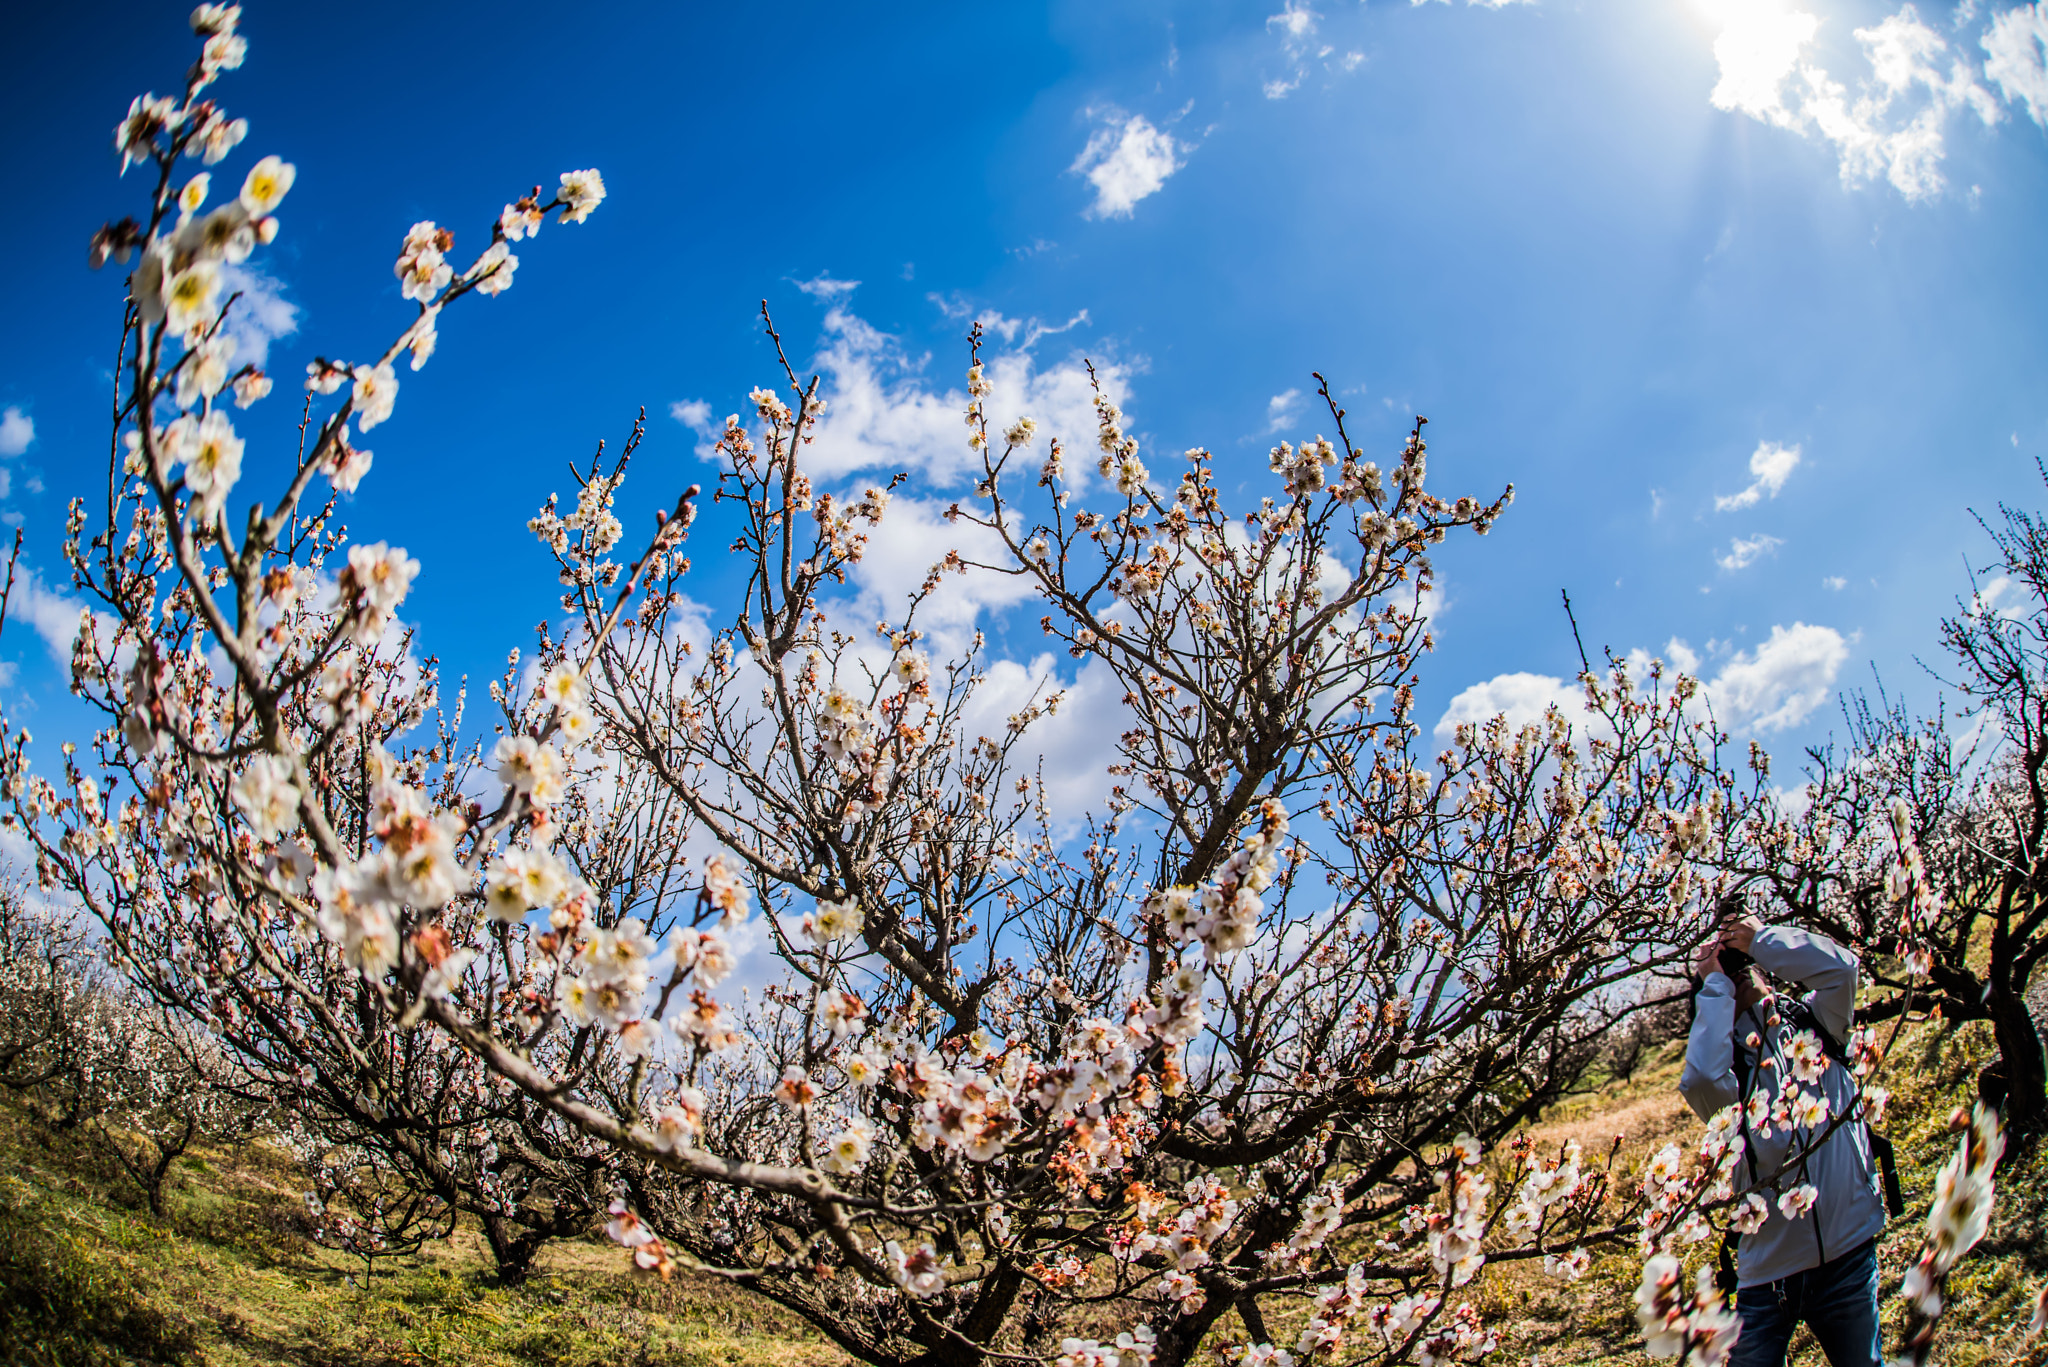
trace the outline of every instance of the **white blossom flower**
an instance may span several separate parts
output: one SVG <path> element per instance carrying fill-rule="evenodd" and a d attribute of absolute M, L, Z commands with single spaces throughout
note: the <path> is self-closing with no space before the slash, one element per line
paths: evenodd
<path fill-rule="evenodd" d="M 253 219 L 272 214 L 293 185 L 296 173 L 295 166 L 274 155 L 263 157 L 248 173 L 239 196 L 241 204 Z"/>
<path fill-rule="evenodd" d="M 655 1109 L 653 1127 L 656 1145 L 665 1151 L 678 1152 L 689 1147 L 702 1133 L 703 1118 L 707 1102 L 704 1094 L 696 1088 L 685 1084 L 677 1088 L 672 1101 Z"/>
<path fill-rule="evenodd" d="M 860 934 L 864 925 L 864 914 L 857 897 L 839 901 L 820 899 L 817 904 L 817 911 L 809 924 L 814 942 L 822 946 Z"/>
<path fill-rule="evenodd" d="M 540 684 L 540 698 L 557 711 L 587 706 L 589 699 L 588 687 L 580 671 L 572 662 L 563 661 L 550 669 L 543 675 Z"/>
<path fill-rule="evenodd" d="M 828 1141 L 825 1153 L 819 1158 L 819 1166 L 824 1170 L 835 1175 L 845 1176 L 859 1170 L 868 1160 L 875 1133 L 873 1127 L 863 1120 L 855 1118 Z"/>
<path fill-rule="evenodd" d="M 220 279 L 219 263 L 210 259 L 199 259 L 170 277 L 163 293 L 164 323 L 171 332 L 183 334 L 210 323 L 216 314 Z"/>
<path fill-rule="evenodd" d="M 586 707 L 578 707 L 557 714 L 557 734 L 568 748 L 574 749 L 589 741 L 597 732 L 597 719 L 593 711 Z"/>
<path fill-rule="evenodd" d="M 749 893 L 736 864 L 730 863 L 721 855 L 713 854 L 706 859 L 704 869 L 703 896 L 708 903 L 723 912 L 723 923 L 730 925 L 745 919 Z"/>
<path fill-rule="evenodd" d="M 461 870 L 455 856 L 455 838 L 460 828 L 460 819 L 450 812 L 427 818 L 417 818 L 404 823 L 401 832 L 387 838 L 386 853 L 390 858 L 389 876 L 392 889 L 401 900 L 421 910 L 439 907 L 458 895 Z"/>
<path fill-rule="evenodd" d="M 551 746 L 527 734 L 502 738 L 493 752 L 500 778 L 508 790 L 529 796 L 536 806 L 549 807 L 560 801 L 564 790 L 565 766 L 558 752 Z"/>
<path fill-rule="evenodd" d="M 353 368 L 353 403 L 360 430 L 365 432 L 390 417 L 399 385 L 391 365 L 386 363 L 375 366 L 359 365 Z"/>
<path fill-rule="evenodd" d="M 219 3 L 203 3 L 194 9 L 190 17 L 191 28 L 196 35 L 207 37 L 233 33 L 239 21 L 241 12 L 239 4 Z"/>
<path fill-rule="evenodd" d="M 538 205 L 530 196 L 512 204 L 506 205 L 498 222 L 499 230 L 507 240 L 517 242 L 529 236 L 535 236 L 544 219 Z"/>
<path fill-rule="evenodd" d="M 185 486 L 196 496 L 201 520 L 210 520 L 239 478 L 244 442 L 235 435 L 225 413 L 216 410 L 209 413 L 190 429 L 179 456 L 185 466 Z"/>
<path fill-rule="evenodd" d="M 601 174 L 595 168 L 562 173 L 557 197 L 562 203 L 560 222 L 582 223 L 607 194 Z"/>
<path fill-rule="evenodd" d="M 1568 1282 L 1577 1282 L 1590 1267 L 1591 1255 L 1582 1248 L 1576 1246 L 1564 1254 L 1547 1254 L 1543 1263 L 1546 1274 Z"/>
<path fill-rule="evenodd" d="M 827 1029 L 835 1041 L 840 1041 L 862 1029 L 868 1017 L 867 1007 L 860 997 L 852 992 L 829 990 L 820 995 L 817 1013 L 819 1023 Z"/>
<path fill-rule="evenodd" d="M 210 189 L 210 174 L 201 172 L 194 175 L 180 190 L 177 197 L 177 203 L 182 213 L 188 215 L 195 212 L 204 204 Z"/>
<path fill-rule="evenodd" d="M 386 615 L 396 610 L 407 595 L 410 584 L 421 568 L 419 562 L 409 557 L 403 549 L 389 547 L 384 541 L 351 547 L 348 554 L 347 587 L 352 593 L 360 594 L 370 607 Z"/>
<path fill-rule="evenodd" d="M 503 240 L 494 243 L 487 249 L 473 269 L 477 293 L 493 296 L 500 294 L 511 287 L 519 261 Z"/>
<path fill-rule="evenodd" d="M 936 1295 L 945 1288 L 944 1272 L 934 1249 L 929 1244 L 920 1244 L 906 1251 L 897 1241 L 891 1240 L 884 1245 L 884 1261 L 896 1283 L 910 1295 L 922 1299 Z"/>
<path fill-rule="evenodd" d="M 340 493 L 352 493 L 373 465 L 373 451 L 354 447 L 343 437 L 338 435 L 325 460 L 323 466 L 333 487 Z"/>
<path fill-rule="evenodd" d="M 245 138 L 248 130 L 248 120 L 237 118 L 230 121 L 215 111 L 201 127 L 200 132 L 187 145 L 187 154 L 201 156 L 204 164 L 215 165 L 225 159 Z"/>
<path fill-rule="evenodd" d="M 152 92 L 135 98 L 131 103 L 130 110 L 115 130 L 115 149 L 122 154 L 122 175 L 132 162 L 151 154 L 152 144 L 157 135 L 168 128 L 177 108 L 176 100 L 156 97 Z"/>
<path fill-rule="evenodd" d="M 271 392 L 273 382 L 264 372 L 250 367 L 232 381 L 235 405 L 239 408 L 247 409 Z"/>
<path fill-rule="evenodd" d="M 793 1064 L 785 1067 L 781 1077 L 773 1090 L 777 1100 L 790 1110 L 799 1112 L 817 1099 L 818 1089 L 801 1066 Z"/>
<path fill-rule="evenodd" d="M 1756 1192 L 1749 1192 L 1730 1215 L 1729 1227 L 1736 1233 L 1746 1235 L 1756 1232 L 1768 1220 L 1769 1206 L 1764 1196 Z"/>
<path fill-rule="evenodd" d="M 247 40 L 242 35 L 231 32 L 219 32 L 208 38 L 202 49 L 201 63 L 203 72 L 207 74 L 219 70 L 230 70 L 239 68 L 245 59 L 247 51 Z"/>
<path fill-rule="evenodd" d="M 626 1022 L 620 1029 L 617 1036 L 617 1045 L 622 1056 L 629 1060 L 643 1059 L 653 1054 L 659 1042 L 659 1029 L 657 1023 L 643 1018 Z"/>
<path fill-rule="evenodd" d="M 345 960 L 354 968 L 371 977 L 380 976 L 398 961 L 398 928 L 387 901 L 382 880 L 373 867 L 358 865 L 342 869 L 321 868 L 313 878 L 313 891 L 319 907 L 317 923 L 325 938 L 342 946 Z"/>
<path fill-rule="evenodd" d="M 203 398 L 211 398 L 218 394 L 227 381 L 230 360 L 236 348 L 235 338 L 223 333 L 203 342 L 193 349 L 178 370 L 177 401 L 181 407 L 188 407 Z"/>
<path fill-rule="evenodd" d="M 861 1050 L 846 1056 L 841 1063 L 841 1070 L 849 1082 L 857 1087 L 868 1088 L 877 1084 L 886 1073 L 888 1065 L 882 1055 L 869 1050 Z"/>
<path fill-rule="evenodd" d="M 1818 1196 L 1817 1188 L 1808 1182 L 1781 1193 L 1777 1204 L 1779 1211 L 1788 1219 L 1802 1218 L 1811 1210 Z"/>
<path fill-rule="evenodd" d="M 256 840 L 271 841 L 297 824 L 300 793 L 294 782 L 295 771 L 291 761 L 281 756 L 264 754 L 254 757 L 235 782 L 232 792 L 237 807 L 248 821 Z"/>

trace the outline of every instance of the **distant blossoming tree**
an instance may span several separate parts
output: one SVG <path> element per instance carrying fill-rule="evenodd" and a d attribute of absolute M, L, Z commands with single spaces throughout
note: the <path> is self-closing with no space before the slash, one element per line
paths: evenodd
<path fill-rule="evenodd" d="M 450 1122 L 595 1167 L 615 1188 L 608 1229 L 643 1270 L 706 1266 L 788 1304 L 869 1363 L 1185 1364 L 1208 1344 L 1241 1361 L 1477 1361 L 1496 1347 L 1473 1286 L 1488 1261 L 1528 1259 L 1575 1280 L 1594 1242 L 1638 1235 L 1650 1260 L 1641 1307 L 1653 1349 L 1725 1356 L 1730 1316 L 1710 1287 L 1687 1292 L 1667 1256 L 1736 1204 L 1733 1117 L 1629 1184 L 1607 1155 L 1536 1151 L 1518 1131 L 1576 1083 L 1648 971 L 1674 962 L 1710 928 L 1727 843 L 1769 814 L 1761 762 L 1739 777 L 1683 678 L 1587 675 L 1590 727 L 1469 725 L 1432 756 L 1412 716 L 1437 544 L 1490 528 L 1509 502 L 1431 493 L 1421 422 L 1384 470 L 1355 447 L 1331 401 L 1333 438 L 1274 447 L 1270 496 L 1233 511 L 1206 450 L 1161 474 L 1101 393 L 1090 469 L 1028 419 L 996 431 L 976 338 L 964 432 L 980 478 L 951 513 L 963 540 L 896 612 L 867 622 L 843 583 L 886 524 L 893 485 L 829 489 L 803 466 L 824 397 L 788 365 L 719 436 L 716 499 L 740 586 L 708 619 L 682 593 L 700 490 L 685 489 L 636 548 L 614 509 L 636 442 L 580 471 L 573 508 L 551 497 L 529 526 L 559 561 L 562 617 L 490 687 L 492 735 L 440 696 L 395 620 L 421 562 L 386 543 L 348 544 L 333 514 L 371 465 L 354 441 L 393 414 L 400 354 L 425 362 L 442 308 L 502 288 L 546 213 L 580 223 L 605 195 L 590 170 L 507 206 L 469 267 L 433 222 L 407 233 L 395 269 L 418 314 L 379 357 L 312 364 L 300 439 L 275 500 L 230 513 L 245 462 L 225 404 L 260 402 L 270 382 L 228 352 L 219 269 L 273 238 L 292 167 L 267 157 L 210 213 L 206 173 L 174 185 L 181 156 L 218 163 L 244 133 L 203 94 L 243 53 L 233 6 L 194 14 L 207 46 L 181 98 L 136 100 L 117 146 L 157 175 L 148 213 L 102 231 L 97 256 L 132 257 L 108 508 L 73 507 L 66 552 L 92 611 L 78 633 L 73 683 L 107 724 L 52 783 L 10 742 L 6 777 L 47 881 L 92 907 L 137 977 L 283 1071 L 294 1053 L 366 1097 L 360 1114 L 442 1123 L 391 1091 L 424 1077 L 461 1095 Z M 1035 598 L 1041 631 L 1122 689 L 1110 796 L 1097 814 L 1056 811 L 1032 758 L 1058 691 L 1040 691 L 988 734 L 971 719 L 991 661 L 979 635 L 945 650 L 923 623 L 948 574 L 1011 576 Z M 751 924 L 777 969 L 759 997 L 720 996 Z"/>

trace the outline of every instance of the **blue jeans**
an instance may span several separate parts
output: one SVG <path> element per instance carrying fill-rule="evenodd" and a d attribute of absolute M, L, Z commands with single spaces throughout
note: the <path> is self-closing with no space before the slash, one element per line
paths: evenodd
<path fill-rule="evenodd" d="M 1783 1367 L 1791 1337 L 1801 1321 L 1809 1326 L 1832 1367 L 1877 1367 L 1881 1360 L 1877 1298 L 1878 1272 L 1874 1240 L 1823 1264 L 1776 1282 L 1739 1288 L 1735 1303 L 1742 1327 L 1727 1367 Z"/>

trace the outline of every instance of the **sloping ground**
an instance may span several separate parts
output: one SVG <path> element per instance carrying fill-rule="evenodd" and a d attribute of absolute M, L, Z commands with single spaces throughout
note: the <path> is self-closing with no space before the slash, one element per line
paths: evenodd
<path fill-rule="evenodd" d="M 302 1184 L 285 1156 L 257 1145 L 230 1153 L 210 1150 L 182 1162 L 168 1222 L 153 1221 L 89 1142 L 40 1130 L 14 1106 L 0 1107 L 0 1361 L 37 1367 L 112 1367 L 116 1364 L 176 1364 L 180 1367 L 396 1367 L 410 1365 L 590 1367 L 830 1367 L 847 1359 L 774 1305 L 712 1279 L 644 1282 L 625 1274 L 616 1249 L 567 1243 L 545 1251 L 533 1280 L 518 1290 L 495 1286 L 479 1243 L 460 1235 L 420 1256 L 381 1265 L 367 1288 L 359 1283 L 361 1264 L 309 1244 L 298 1234 Z"/>
<path fill-rule="evenodd" d="M 709 1278 L 649 1283 L 627 1275 L 619 1252 L 600 1242 L 553 1245 L 525 1288 L 497 1287 L 477 1240 L 463 1233 L 415 1258 L 391 1260 L 362 1286 L 359 1266 L 301 1236 L 301 1179 L 285 1156 L 261 1145 L 203 1152 L 180 1163 L 166 1222 L 153 1221 L 94 1142 L 42 1130 L 20 1108 L 0 1103 L 0 1362 L 47 1367 L 177 1364 L 181 1367 L 394 1367 L 406 1365 L 589 1367 L 839 1367 L 844 1355 L 769 1302 Z M 2048 1165 L 2038 1151 L 2002 1172 L 1992 1234 L 1955 1274 L 1937 1361 L 1957 1367 L 2048 1366 L 2048 1344 L 2024 1338 L 2034 1296 L 2048 1279 Z M 1644 1363 L 1630 1305 L 1641 1261 L 1628 1248 L 1599 1255 L 1584 1281 L 1567 1287 L 1528 1263 L 1493 1267 L 1482 1280 L 1480 1309 L 1507 1332 L 1494 1363 L 1554 1367 L 1620 1360 Z M 1880 1245 L 1888 1298 L 1917 1247 L 1935 1172 L 1952 1148 L 1945 1125 L 1991 1049 L 1981 1026 L 1943 1034 L 1924 1029 L 1895 1053 L 1891 1132 L 1898 1144 L 1909 1208 Z M 1673 1043 L 1636 1072 L 1554 1111 L 1539 1131 L 1545 1145 L 1576 1136 L 1591 1159 L 1622 1135 L 1621 1173 L 1665 1142 L 1691 1143 L 1699 1131 L 1674 1090 L 1683 1046 Z M 1269 1328 L 1284 1345 L 1300 1326 L 1276 1312 Z M 1794 1364 L 1819 1367 L 1810 1340 L 1795 1347 Z M 1895 1343 L 1899 1306 L 1887 1307 L 1887 1343 Z"/>

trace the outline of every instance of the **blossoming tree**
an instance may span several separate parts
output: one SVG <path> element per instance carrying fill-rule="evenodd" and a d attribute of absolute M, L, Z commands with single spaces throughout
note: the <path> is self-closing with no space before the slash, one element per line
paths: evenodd
<path fill-rule="evenodd" d="M 1683 678 L 1587 676 L 1592 725 L 1466 726 L 1432 756 L 1413 717 L 1436 545 L 1489 529 L 1510 501 L 1433 494 L 1421 422 L 1383 470 L 1346 433 L 1274 448 L 1270 497 L 1234 512 L 1205 450 L 1157 470 L 1101 394 L 1091 470 L 1027 418 L 997 431 L 977 350 L 964 431 L 981 477 L 951 513 L 961 541 L 896 612 L 867 622 L 843 584 L 889 516 L 890 487 L 826 488 L 803 466 L 825 400 L 790 365 L 723 429 L 713 505 L 740 573 L 731 601 L 703 611 L 684 596 L 694 485 L 633 545 L 614 509 L 637 442 L 580 470 L 573 508 L 551 497 L 529 526 L 559 561 L 562 616 L 491 685 L 489 730 L 439 695 L 395 618 L 421 562 L 383 543 L 348 544 L 334 510 L 372 464 L 355 441 L 394 413 L 398 358 L 427 361 L 441 309 L 501 290 L 546 213 L 581 222 L 605 193 L 591 170 L 506 206 L 468 268 L 433 222 L 406 233 L 395 269 L 418 312 L 381 356 L 309 367 L 305 415 L 275 498 L 231 517 L 245 454 L 225 405 L 261 402 L 270 380 L 232 362 L 219 269 L 273 238 L 292 166 L 269 156 L 212 212 L 206 172 L 175 185 L 181 157 L 218 163 L 244 134 L 204 93 L 244 55 L 233 6 L 194 13 L 206 46 L 179 99 L 139 98 L 116 138 L 156 178 L 146 215 L 103 230 L 96 256 L 133 256 L 107 508 L 74 505 L 67 544 L 78 590 L 96 604 L 77 637 L 73 682 L 107 724 L 52 783 L 10 742 L 6 778 L 48 881 L 92 906 L 135 975 L 285 1076 L 302 1068 L 362 1125 L 402 1110 L 386 1140 L 400 1153 L 469 1127 L 616 1183 L 609 1230 L 640 1268 L 707 1267 L 790 1305 L 865 1362 L 1181 1365 L 1210 1343 L 1245 1361 L 1476 1361 L 1495 1346 L 1470 1287 L 1486 1262 L 1527 1258 L 1576 1279 L 1591 1243 L 1638 1232 L 1656 1254 L 1731 1204 L 1732 1120 L 1631 1187 L 1603 1155 L 1535 1151 L 1518 1129 L 1574 1086 L 1645 971 L 1674 962 L 1709 928 L 1723 843 L 1760 812 L 1761 764 L 1739 780 Z M 942 652 L 923 622 L 950 574 L 1011 576 L 1034 596 L 1041 630 L 1122 690 L 1109 797 L 1094 815 L 1054 810 L 1033 747 L 1063 697 L 1050 685 L 997 725 L 975 723 L 990 661 L 979 635 Z M 1653 1259 L 1644 1312 L 1654 1340 L 1726 1352 L 1725 1312 Z M 719 994 L 751 924 L 775 966 L 758 998 Z M 423 1077 L 457 1098 L 447 1115 L 398 1096 Z"/>

